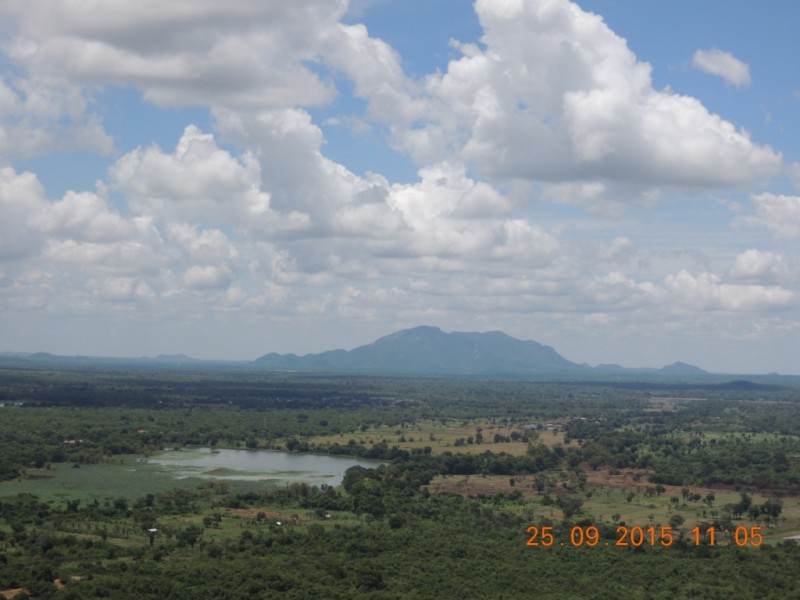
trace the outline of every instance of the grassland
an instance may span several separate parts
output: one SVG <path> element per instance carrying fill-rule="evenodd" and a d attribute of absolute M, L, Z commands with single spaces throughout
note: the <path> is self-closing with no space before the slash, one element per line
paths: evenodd
<path fill-rule="evenodd" d="M 553 422 L 551 427 L 547 429 L 526 428 L 526 424 L 498 422 L 498 419 L 477 418 L 473 419 L 421 419 L 403 423 L 400 427 L 386 425 L 363 427 L 344 433 L 322 436 L 313 436 L 309 439 L 310 443 L 321 446 L 332 444 L 357 444 L 369 447 L 375 443 L 385 442 L 390 445 L 408 451 L 430 448 L 432 454 L 436 455 L 446 452 L 457 452 L 471 454 L 476 454 L 488 451 L 495 453 L 505 452 L 514 456 L 524 455 L 530 442 L 542 443 L 550 447 L 559 444 L 567 446 L 576 442 L 565 443 L 563 432 L 558 430 L 558 421 Z M 520 437 L 517 441 L 494 441 L 496 434 L 509 439 L 514 432 Z M 479 433 L 482 437 L 482 442 L 476 442 Z"/>
<path fill-rule="evenodd" d="M 728 489 L 705 487 L 682 488 L 677 486 L 663 486 L 664 492 L 658 493 L 641 477 L 645 472 L 627 471 L 611 475 L 607 469 L 590 473 L 582 487 L 578 487 L 576 477 L 564 472 L 550 474 L 548 491 L 538 492 L 534 485 L 535 476 L 508 477 L 495 475 L 451 476 L 437 476 L 429 486 L 433 493 L 455 493 L 466 497 L 481 498 L 500 497 L 505 506 L 528 517 L 532 522 L 542 516 L 555 520 L 562 519 L 562 512 L 557 505 L 547 503 L 545 496 L 556 497 L 561 493 L 581 498 L 582 508 L 574 518 L 591 520 L 596 523 L 638 525 L 643 527 L 668 525 L 674 514 L 684 518 L 680 531 L 687 532 L 696 526 L 705 527 L 722 513 L 723 507 L 740 501 L 740 492 Z M 775 543 L 792 536 L 800 536 L 800 496 L 783 496 L 783 512 L 776 523 L 768 523 L 761 519 L 754 520 L 743 518 L 734 520 L 735 525 L 762 526 L 765 542 Z M 773 496 L 751 492 L 752 503 L 762 504 Z M 683 495 L 686 490 L 692 494 L 700 494 L 701 500 L 686 499 Z M 713 502 L 705 501 L 709 494 L 713 494 Z"/>
<path fill-rule="evenodd" d="M 703 527 L 720 517 L 725 506 L 736 504 L 742 496 L 731 486 L 655 486 L 647 482 L 652 469 L 594 469 L 583 463 L 576 471 L 561 471 L 543 474 L 548 481 L 550 494 L 573 494 L 582 498 L 583 508 L 576 517 L 609 524 L 620 523 L 632 526 L 667 525 L 676 514 L 684 519 L 679 529 L 685 533 L 697 526 Z M 428 447 L 434 456 L 446 452 L 474 454 L 488 452 L 523 456 L 531 443 L 574 448 L 580 446 L 577 440 L 566 441 L 562 421 L 554 420 L 544 429 L 526 428 L 527 423 L 501 422 L 497 419 L 441 420 L 421 420 L 405 423 L 402 427 L 372 426 L 337 435 L 312 437 L 310 442 L 321 445 L 354 443 L 368 446 L 382 441 L 407 451 Z M 542 516 L 559 520 L 562 511 L 556 506 L 543 503 L 544 492 L 535 490 L 534 480 L 539 476 L 474 475 L 468 476 L 449 475 L 435 477 L 427 488 L 434 493 L 455 493 L 466 497 L 481 498 L 515 495 L 522 497 L 509 505 L 516 511 L 534 518 Z M 782 495 L 783 511 L 777 522 L 768 524 L 762 519 L 737 518 L 736 525 L 762 526 L 766 542 L 775 543 L 788 537 L 800 535 L 800 495 Z M 694 438 L 712 443 L 721 440 L 738 440 L 750 443 L 795 440 L 799 437 L 765 432 L 728 432 L 712 431 L 699 433 L 686 431 L 673 433 L 672 438 L 688 440 Z M 701 398 L 656 397 L 650 400 L 644 413 L 674 414 L 690 403 L 705 401 Z M 762 504 L 774 496 L 771 492 L 760 493 L 749 491 L 753 503 Z M 495 433 L 508 438 L 514 431 L 521 437 L 515 442 L 493 442 Z M 474 443 L 478 432 L 484 437 L 482 443 Z M 574 474 L 578 471 L 583 472 L 583 483 Z M 699 495 L 701 500 L 692 500 L 693 495 Z"/>
<path fill-rule="evenodd" d="M 76 499 L 84 503 L 117 499 L 121 497 L 130 500 L 140 498 L 149 493 L 155 494 L 178 489 L 192 489 L 209 483 L 208 479 L 196 477 L 177 478 L 157 466 L 137 462 L 140 457 L 128 456 L 110 459 L 105 463 L 82 465 L 76 469 L 71 463 L 57 463 L 41 469 L 30 468 L 25 477 L 0 483 L 0 497 L 15 496 L 19 494 L 33 494 L 45 501 L 59 502 Z M 234 491 L 245 491 L 264 486 L 264 482 L 253 482 L 225 479 L 225 486 Z"/>

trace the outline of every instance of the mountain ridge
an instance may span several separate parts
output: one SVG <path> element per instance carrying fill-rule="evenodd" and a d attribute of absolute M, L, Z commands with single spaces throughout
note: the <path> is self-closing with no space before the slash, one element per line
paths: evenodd
<path fill-rule="evenodd" d="M 22 352 L 0 351 L 0 368 L 46 369 L 155 370 L 203 371 L 216 369 L 233 372 L 245 372 L 350 375 L 504 377 L 528 377 L 545 380 L 560 381 L 602 382 L 625 385 L 633 381 L 725 383 L 733 388 L 742 389 L 754 383 L 741 378 L 755 379 L 766 384 L 800 385 L 800 375 L 725 373 L 712 373 L 680 361 L 660 368 L 631 368 L 613 364 L 588 365 L 575 363 L 563 357 L 551 347 L 531 340 L 518 340 L 501 331 L 446 333 L 437 327 L 424 325 L 390 333 L 372 342 L 349 350 L 339 349 L 305 355 L 269 353 L 254 360 L 199 359 L 185 354 L 164 354 L 134 357 L 66 356 L 43 352 Z"/>
<path fill-rule="evenodd" d="M 551 347 L 532 340 L 518 340 L 501 331 L 477 332 L 456 332 L 446 333 L 436 326 L 423 325 L 387 334 L 371 343 L 348 350 L 339 349 L 315 354 L 304 355 L 269 353 L 254 360 L 252 364 L 266 370 L 351 372 L 355 373 L 392 374 L 481 375 L 582 376 L 594 374 L 610 375 L 639 373 L 673 375 L 700 375 L 707 373 L 701 369 L 684 363 L 674 363 L 660 369 L 629 369 L 616 365 L 603 365 L 596 367 L 575 363 L 563 357 Z"/>

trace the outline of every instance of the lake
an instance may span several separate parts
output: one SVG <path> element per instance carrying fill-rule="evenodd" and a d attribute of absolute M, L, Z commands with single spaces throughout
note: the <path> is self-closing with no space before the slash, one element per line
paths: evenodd
<path fill-rule="evenodd" d="M 147 464 L 159 466 L 176 478 L 196 477 L 204 479 L 291 482 L 305 482 L 316 485 L 327 484 L 335 487 L 340 484 L 347 469 L 353 466 L 360 465 L 369 468 L 374 468 L 384 463 L 380 461 L 357 459 L 349 457 L 309 454 L 298 454 L 276 451 L 238 450 L 226 449 L 194 448 L 164 452 L 138 460 Z"/>
<path fill-rule="evenodd" d="M 339 485 L 347 468 L 358 465 L 373 469 L 385 462 L 337 456 L 307 454 L 294 454 L 276 451 L 193 448 L 167 451 L 147 456 L 116 456 L 103 463 L 82 465 L 75 469 L 72 463 L 54 463 L 47 469 L 26 469 L 27 479 L 0 482 L 0 497 L 26 493 L 36 494 L 43 499 L 63 500 L 76 498 L 87 501 L 95 499 L 125 497 L 129 499 L 139 498 L 148 493 L 166 492 L 175 488 L 192 488 L 210 481 L 224 481 L 231 492 L 242 492 L 294 482 L 304 482 L 314 485 Z"/>

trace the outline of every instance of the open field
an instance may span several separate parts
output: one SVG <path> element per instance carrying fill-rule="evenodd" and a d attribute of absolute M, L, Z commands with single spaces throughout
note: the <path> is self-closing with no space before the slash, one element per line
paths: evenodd
<path fill-rule="evenodd" d="M 684 520 L 679 529 L 685 532 L 696 526 L 705 526 L 719 516 L 725 506 L 740 501 L 740 495 L 737 491 L 705 487 L 693 487 L 688 490 L 691 494 L 699 494 L 702 500 L 693 500 L 682 497 L 683 489 L 678 486 L 664 486 L 664 492 L 655 493 L 652 486 L 642 480 L 635 481 L 631 472 L 610 476 L 607 471 L 596 473 L 588 479 L 583 489 L 576 489 L 574 478 L 563 477 L 563 473 L 549 474 L 552 485 L 547 492 L 537 492 L 534 484 L 535 476 L 510 477 L 491 475 L 437 477 L 430 484 L 429 489 L 435 493 L 451 492 L 468 497 L 492 497 L 499 494 L 521 496 L 509 505 L 532 520 L 542 517 L 558 520 L 562 518 L 562 511 L 557 505 L 547 505 L 544 501 L 545 495 L 555 498 L 562 494 L 576 497 L 582 501 L 582 508 L 575 518 L 588 519 L 596 523 L 638 525 L 643 527 L 667 525 L 673 515 L 680 515 Z M 765 541 L 775 543 L 788 537 L 800 535 L 800 496 L 782 497 L 783 510 L 777 522 L 768 524 L 762 519 L 755 520 L 744 518 L 734 520 L 735 525 L 762 526 Z M 762 504 L 772 497 L 750 492 L 753 504 Z M 705 500 L 709 494 L 714 495 L 711 503 Z"/>
<path fill-rule="evenodd" d="M 527 451 L 528 443 L 541 443 L 551 447 L 557 444 L 565 445 L 563 433 L 558 430 L 556 421 L 551 428 L 545 429 L 526 428 L 526 424 L 498 423 L 496 419 L 480 419 L 465 420 L 432 420 L 420 419 L 405 423 L 401 426 L 372 426 L 336 435 L 310 437 L 309 442 L 318 445 L 337 444 L 341 445 L 351 443 L 368 446 L 377 443 L 384 442 L 405 450 L 430 448 L 432 454 L 436 455 L 445 452 L 454 452 L 477 454 L 488 451 L 498 453 L 503 452 L 516 456 L 522 456 Z M 495 441 L 495 435 L 505 438 L 515 437 L 517 441 Z"/>

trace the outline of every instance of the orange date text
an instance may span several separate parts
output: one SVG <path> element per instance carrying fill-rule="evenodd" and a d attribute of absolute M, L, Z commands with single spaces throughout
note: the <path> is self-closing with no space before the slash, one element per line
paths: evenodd
<path fill-rule="evenodd" d="M 527 528 L 528 539 L 527 546 L 536 547 L 568 546 L 579 547 L 615 546 L 620 547 L 639 547 L 646 546 L 667 548 L 676 542 L 676 533 L 670 526 L 648 527 L 621 525 L 615 528 L 616 536 L 602 536 L 599 527 L 592 525 L 588 526 L 573 526 L 564 539 L 557 539 L 552 526 L 531 526 Z M 694 542 L 695 546 L 705 545 L 714 546 L 749 546 L 758 547 L 764 542 L 760 527 L 749 527 L 739 526 L 734 531 L 693 528 L 689 540 Z"/>
<path fill-rule="evenodd" d="M 667 526 L 661 527 L 620 526 L 616 528 L 616 537 L 612 539 L 603 539 L 598 527 L 591 525 L 589 526 L 572 526 L 566 540 L 556 540 L 552 526 L 531 526 L 527 528 L 528 538 L 527 545 L 548 547 L 557 545 L 579 547 L 583 546 L 592 547 L 601 546 L 638 547 L 645 545 L 669 547 L 674 543 L 675 537 L 671 527 Z"/>

